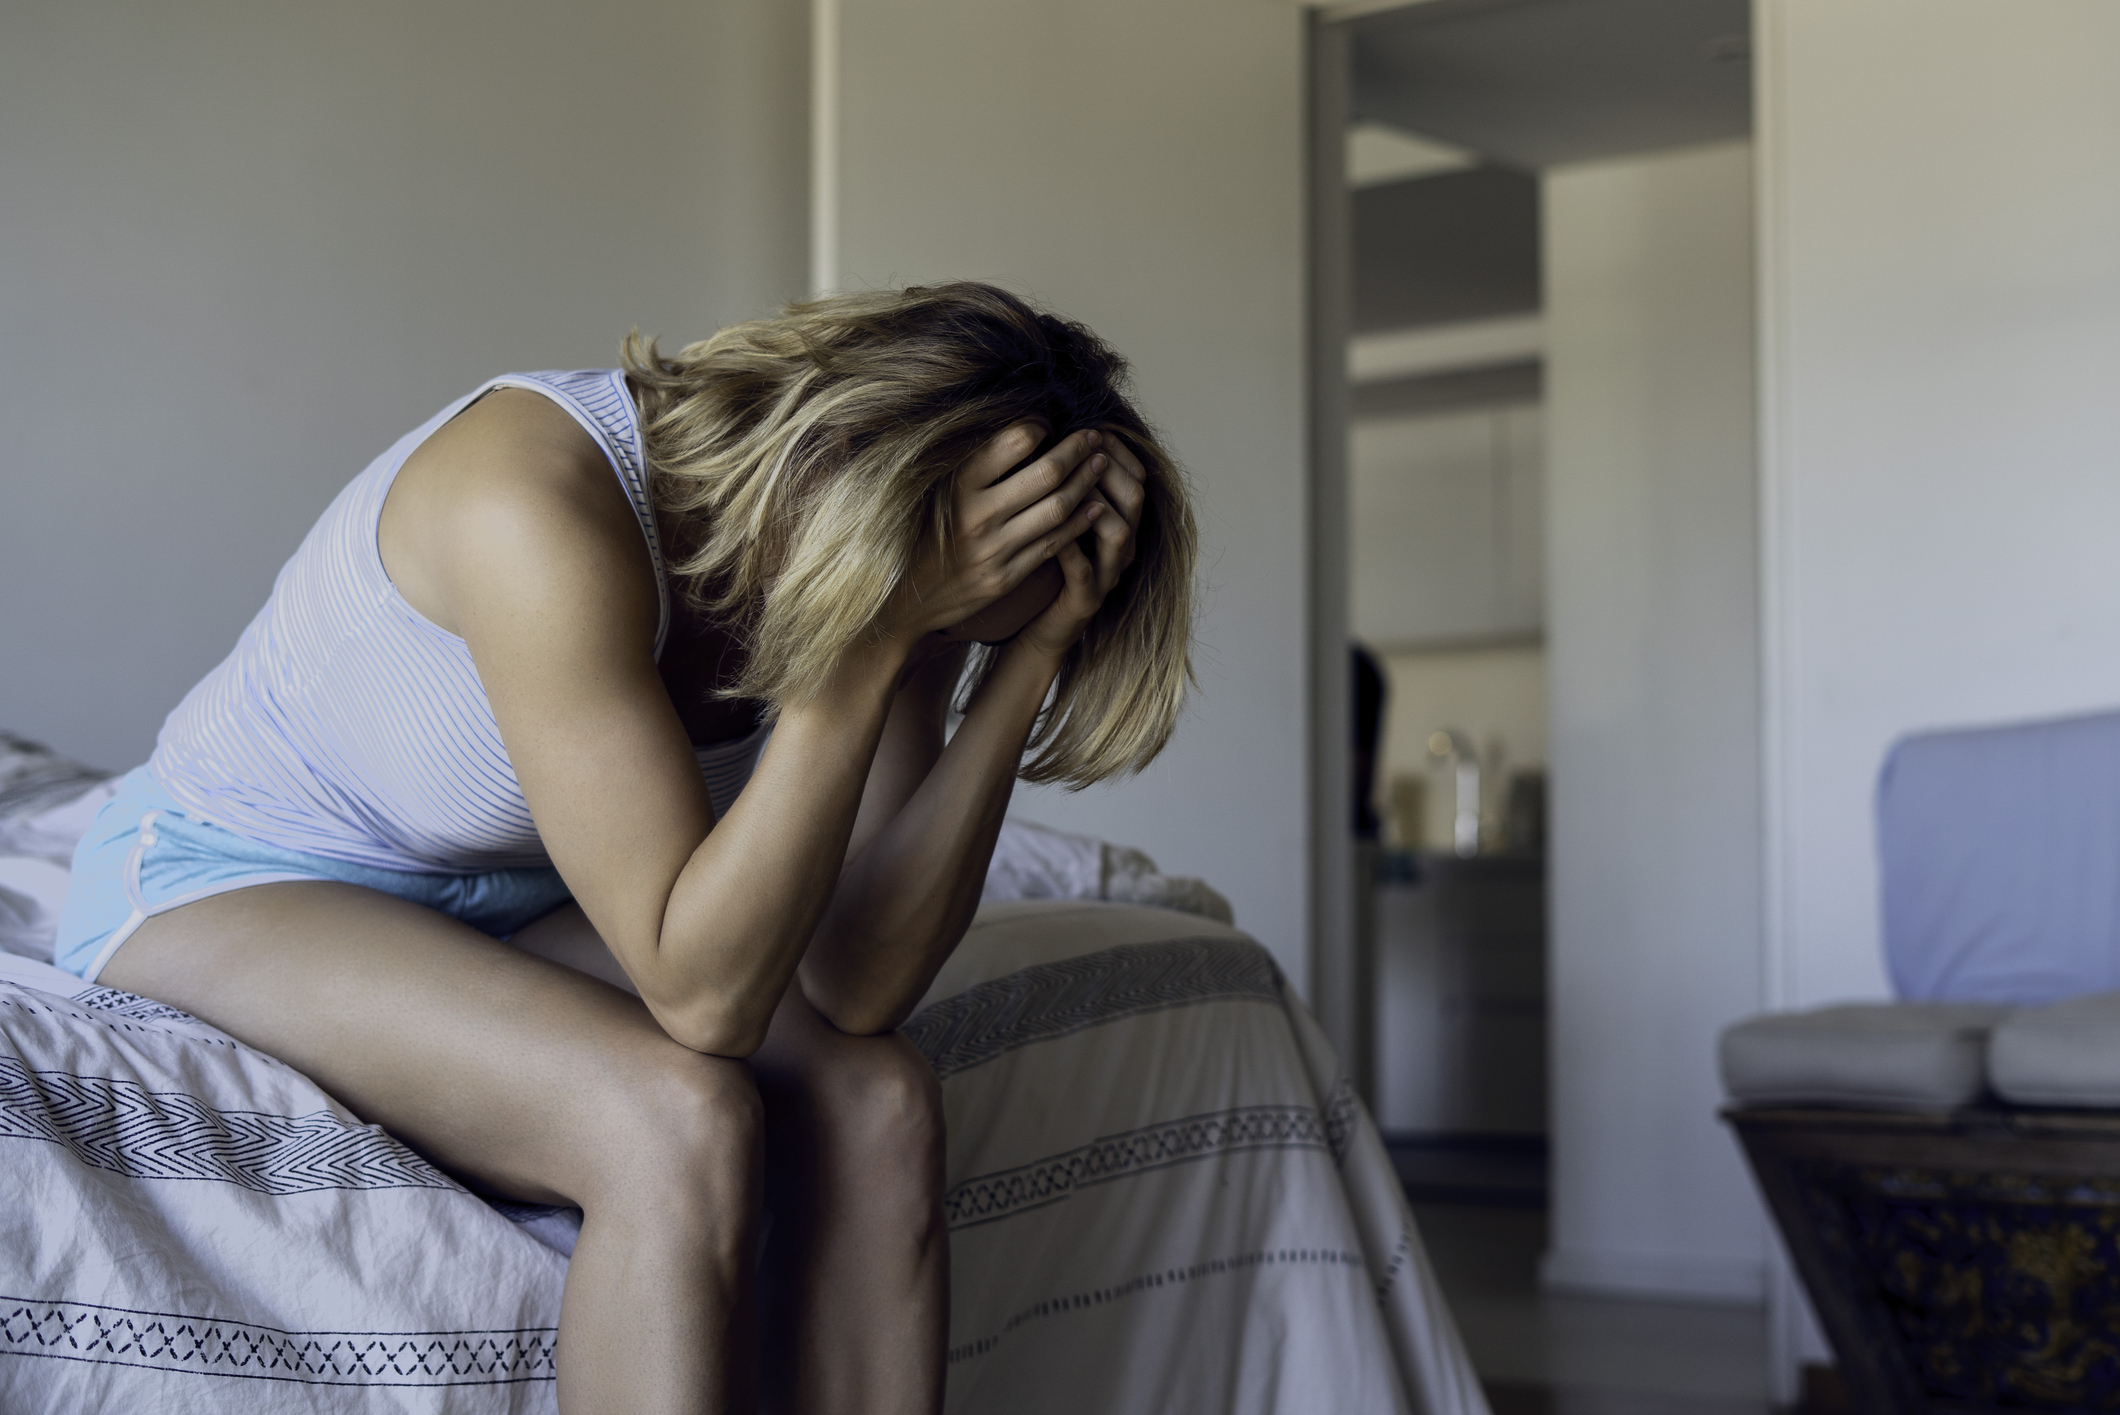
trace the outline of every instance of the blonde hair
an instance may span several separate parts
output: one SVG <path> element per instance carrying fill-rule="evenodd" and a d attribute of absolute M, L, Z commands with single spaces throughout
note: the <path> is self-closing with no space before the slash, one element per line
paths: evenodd
<path fill-rule="evenodd" d="M 671 566 L 687 598 L 736 632 L 750 650 L 742 676 L 724 693 L 766 701 L 770 713 L 812 696 L 840 657 L 867 633 L 910 568 L 923 538 L 948 546 L 954 474 L 978 448 L 1012 423 L 1042 419 L 1055 438 L 1088 427 L 1122 439 L 1147 472 L 1135 560 L 1069 653 L 1031 736 L 1022 779 L 1080 786 L 1147 765 L 1170 739 L 1192 674 L 1190 664 L 1196 531 L 1183 476 L 1126 396 L 1127 364 L 1084 326 L 1057 318 L 992 285 L 964 282 L 842 295 L 791 305 L 779 317 L 736 325 L 667 357 L 634 332 L 621 353 L 639 405 L 656 504 L 697 531 L 696 548 Z M 998 651 L 979 646 L 967 677 L 967 698 L 993 669 Z"/>

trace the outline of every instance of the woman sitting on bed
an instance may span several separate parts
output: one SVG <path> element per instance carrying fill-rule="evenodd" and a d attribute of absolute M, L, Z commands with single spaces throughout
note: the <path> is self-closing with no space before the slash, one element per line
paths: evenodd
<path fill-rule="evenodd" d="M 629 339 L 623 370 L 505 376 L 441 411 L 346 486 L 300 546 L 232 654 L 187 696 L 80 845 L 58 944 L 63 967 L 185 1009 L 303 1070 L 354 1109 L 495 1194 L 586 1211 L 564 1292 L 558 1395 L 568 1414 L 751 1409 L 761 1344 L 770 1403 L 790 1411 L 938 1410 L 948 1309 L 938 1088 L 922 1058 L 895 1033 L 969 925 L 1015 778 L 1087 784 L 1149 761 L 1170 735 L 1186 681 L 1194 530 L 1179 475 L 1121 392 L 1124 363 L 1090 333 L 980 284 L 820 299 L 665 357 Z M 750 1293 L 763 1202 L 775 1215 L 764 1293 Z M 970 683 L 962 724 L 944 741 L 959 680 Z"/>

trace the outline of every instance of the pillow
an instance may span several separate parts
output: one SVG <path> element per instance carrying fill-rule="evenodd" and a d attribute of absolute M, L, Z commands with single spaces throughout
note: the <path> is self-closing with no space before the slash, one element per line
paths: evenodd
<path fill-rule="evenodd" d="M 0 951 L 49 962 L 58 918 L 65 896 L 73 851 L 92 819 L 116 791 L 116 777 L 60 756 L 38 744 L 0 730 Z"/>
<path fill-rule="evenodd" d="M 1178 910 L 1233 924 L 1233 911 L 1225 898 L 1199 878 L 1161 875 L 1153 859 L 1140 850 L 1011 818 L 1005 820 L 997 840 L 982 896 L 983 904 L 1032 899 L 1096 899 Z"/>
<path fill-rule="evenodd" d="M 5 843 L 24 821 L 40 818 L 49 812 L 77 801 L 90 789 L 113 778 L 114 773 L 98 770 L 60 756 L 42 745 L 0 729 L 0 843 Z M 65 846 L 70 857 L 72 844 Z"/>

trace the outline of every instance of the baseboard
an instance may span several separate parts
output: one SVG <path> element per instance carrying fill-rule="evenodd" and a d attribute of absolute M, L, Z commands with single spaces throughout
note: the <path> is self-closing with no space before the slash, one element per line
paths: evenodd
<path fill-rule="evenodd" d="M 1543 1255 L 1540 1273 L 1541 1284 L 1547 1291 L 1654 1299 L 1671 1299 L 1746 1305 L 1762 1304 L 1765 1296 L 1765 1270 L 1760 1260 L 1583 1249 L 1553 1249 Z"/>

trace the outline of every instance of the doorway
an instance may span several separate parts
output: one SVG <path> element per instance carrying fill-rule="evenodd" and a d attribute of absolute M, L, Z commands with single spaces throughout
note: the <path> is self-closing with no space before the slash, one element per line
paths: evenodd
<path fill-rule="evenodd" d="M 1631 1273 L 1579 1242 L 1601 1194 L 1599 1093 L 1582 1083 L 1584 1029 L 1595 999 L 1577 986 L 1583 931 L 1562 931 L 1576 955 L 1556 957 L 1551 882 L 1582 912 L 1584 871 L 1602 860 L 1582 823 L 1603 816 L 1610 841 L 1630 840 L 1642 793 L 1602 772 L 1580 689 L 1600 673 L 1641 693 L 1656 675 L 1627 657 L 1628 619 L 1658 616 L 1657 584 L 1641 600 L 1573 598 L 1585 552 L 1605 521 L 1663 517 L 1665 509 L 1628 500 L 1625 478 L 1582 474 L 1626 439 L 1595 425 L 1669 421 L 1667 410 L 1628 405 L 1625 380 L 1584 376 L 1587 358 L 1612 359 L 1626 312 L 1583 297 L 1603 187 L 1646 171 L 1742 170 L 1752 117 L 1745 0 L 1422 0 L 1325 10 L 1315 51 L 1343 147 L 1338 213 L 1317 223 L 1322 245 L 1342 230 L 1343 284 L 1319 303 L 1340 316 L 1347 385 L 1341 405 L 1320 398 L 1321 415 L 1340 418 L 1342 556 L 1346 631 L 1369 662 L 1349 676 L 1355 783 L 1355 986 L 1369 1001 L 1347 1030 L 1370 1072 L 1370 1099 L 1497 1409 L 1585 1408 L 1731 1414 L 1767 1410 L 1765 1317 L 1739 1279 Z M 1549 778 L 1561 829 L 1549 826 Z"/>

